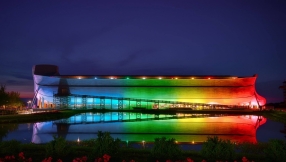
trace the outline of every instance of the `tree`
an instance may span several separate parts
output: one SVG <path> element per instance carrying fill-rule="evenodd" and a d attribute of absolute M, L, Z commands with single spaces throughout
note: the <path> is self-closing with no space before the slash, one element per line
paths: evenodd
<path fill-rule="evenodd" d="M 9 105 L 11 107 L 19 107 L 23 106 L 23 103 L 20 99 L 20 93 L 12 91 L 7 93 L 8 97 L 8 104 L 6 105 Z"/>
<path fill-rule="evenodd" d="M 11 107 L 20 107 L 24 105 L 24 104 L 20 99 L 20 93 L 12 91 L 10 92 L 6 92 L 6 87 L 3 85 L 1 85 L 0 92 L 0 107 L 8 106 Z"/>
<path fill-rule="evenodd" d="M 6 89 L 5 85 L 1 85 L 0 92 L 0 107 L 5 106 L 3 105 L 7 105 L 8 100 L 8 96 L 5 90 L 6 90 Z"/>

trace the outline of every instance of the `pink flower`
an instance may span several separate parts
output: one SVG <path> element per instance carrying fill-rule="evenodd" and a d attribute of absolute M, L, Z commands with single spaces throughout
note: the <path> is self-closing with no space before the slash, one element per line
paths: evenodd
<path fill-rule="evenodd" d="M 108 162 L 111 157 L 110 155 L 106 154 L 103 155 L 103 160 L 104 162 Z"/>
<path fill-rule="evenodd" d="M 189 157 L 185 160 L 187 160 L 187 162 L 195 162 L 190 158 Z"/>
<path fill-rule="evenodd" d="M 87 160 L 87 156 L 83 156 L 82 158 L 83 162 L 86 162 Z"/>
<path fill-rule="evenodd" d="M 52 162 L 52 157 L 48 157 L 50 158 L 46 158 L 41 162 Z"/>
<path fill-rule="evenodd" d="M 25 159 L 23 151 L 22 153 L 21 151 L 18 155 L 20 159 Z"/>
<path fill-rule="evenodd" d="M 109 160 L 111 156 L 107 155 L 109 154 L 104 154 L 103 157 L 104 159 L 108 159 Z"/>
<path fill-rule="evenodd" d="M 245 157 L 243 157 L 242 160 L 242 162 L 249 162 L 249 160 Z"/>
<path fill-rule="evenodd" d="M 6 161 L 7 160 L 10 160 L 10 156 L 5 156 Z"/>

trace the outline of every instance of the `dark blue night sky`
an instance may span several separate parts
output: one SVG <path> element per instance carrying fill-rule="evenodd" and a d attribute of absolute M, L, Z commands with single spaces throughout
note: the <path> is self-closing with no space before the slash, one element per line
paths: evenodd
<path fill-rule="evenodd" d="M 36 64 L 54 64 L 59 66 L 61 74 L 101 74 L 105 75 L 112 74 L 127 74 L 146 75 L 150 74 L 205 75 L 220 75 L 251 76 L 258 73 L 257 88 L 258 93 L 266 98 L 268 102 L 280 102 L 284 99 L 282 91 L 278 88 L 286 78 L 286 1 L 278 0 L 264 1 L 248 0 L 226 1 L 216 0 L 171 0 L 167 1 L 147 0 L 125 0 L 121 2 L 116 0 L 110 1 L 106 0 L 98 1 L 73 1 L 69 0 L 53 1 L 45 1 L 1 0 L 0 5 L 0 84 L 6 85 L 8 91 L 19 91 L 23 97 L 33 97 L 33 89 L 32 67 Z"/>

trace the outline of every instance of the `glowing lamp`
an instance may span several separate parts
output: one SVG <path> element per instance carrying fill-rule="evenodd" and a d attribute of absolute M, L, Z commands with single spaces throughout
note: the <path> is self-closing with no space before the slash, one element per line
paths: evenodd
<path fill-rule="evenodd" d="M 143 139 L 142 143 L 144 148 L 145 148 L 145 141 Z"/>

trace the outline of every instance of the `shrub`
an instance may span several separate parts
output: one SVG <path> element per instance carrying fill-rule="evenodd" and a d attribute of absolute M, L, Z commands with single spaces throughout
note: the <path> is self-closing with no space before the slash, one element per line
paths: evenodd
<path fill-rule="evenodd" d="M 54 136 L 54 140 L 53 140 L 50 142 L 46 144 L 46 156 L 48 157 L 50 156 L 58 158 L 62 158 L 67 156 L 71 151 L 70 147 L 68 147 L 66 140 L 62 137 L 58 137 Z"/>
<path fill-rule="evenodd" d="M 84 140 L 80 142 L 82 146 L 92 147 L 95 146 L 96 142 L 96 139 L 92 138 L 94 139 Z"/>
<path fill-rule="evenodd" d="M 264 152 L 268 161 L 278 162 L 284 159 L 285 161 L 286 157 L 286 142 L 282 140 L 274 139 L 273 139 L 268 142 L 268 148 L 267 146 L 265 150 L 264 148 Z"/>
<path fill-rule="evenodd" d="M 233 160 L 235 157 L 235 148 L 233 143 L 232 143 L 228 140 L 224 140 L 220 139 L 216 136 L 212 137 L 208 137 L 206 142 L 204 143 L 203 143 L 201 151 L 202 156 L 208 160 L 208 161 L 223 160 Z"/>
<path fill-rule="evenodd" d="M 119 151 L 120 147 L 120 143 L 121 143 L 120 139 L 115 139 L 109 135 L 111 134 L 107 132 L 104 133 L 100 131 L 99 131 L 97 135 L 99 137 L 95 140 L 95 144 L 93 152 L 93 156 L 100 157 L 101 157 L 105 154 L 108 154 L 112 156 L 116 155 Z"/>
<path fill-rule="evenodd" d="M 168 139 L 165 138 L 167 137 L 164 137 L 160 138 L 155 138 L 154 146 L 153 147 L 151 151 L 152 156 L 155 158 L 162 159 L 160 160 L 173 159 L 177 159 L 181 157 L 182 153 L 181 149 L 179 147 L 176 143 L 174 138 Z"/>
<path fill-rule="evenodd" d="M 21 150 L 21 142 L 16 140 L 11 140 L 9 141 L 2 141 L 0 144 L 0 154 L 3 155 L 17 155 Z"/>
<path fill-rule="evenodd" d="M 240 144 L 236 145 L 237 151 L 237 153 L 243 156 L 262 157 L 266 156 L 265 155 L 262 150 L 264 150 L 267 146 L 267 144 L 265 143 L 255 143 L 245 142 L 243 143 L 238 143 Z"/>

